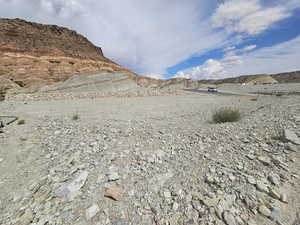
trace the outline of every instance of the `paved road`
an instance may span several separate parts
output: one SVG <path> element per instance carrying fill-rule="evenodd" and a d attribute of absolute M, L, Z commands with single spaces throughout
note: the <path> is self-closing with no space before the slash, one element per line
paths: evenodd
<path fill-rule="evenodd" d="M 201 89 L 183 89 L 186 91 L 197 93 L 201 93 L 217 95 L 222 96 L 257 96 L 254 94 L 245 93 L 237 92 L 231 92 L 222 90 L 218 90 L 218 92 L 208 92 L 207 89 L 203 89 L 199 88 Z"/>

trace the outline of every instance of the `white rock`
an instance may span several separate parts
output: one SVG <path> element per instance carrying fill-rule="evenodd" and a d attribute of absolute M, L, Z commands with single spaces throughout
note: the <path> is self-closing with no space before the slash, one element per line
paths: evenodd
<path fill-rule="evenodd" d="M 116 172 L 110 172 L 107 174 L 108 180 L 109 181 L 115 181 L 120 179 L 120 177 L 118 173 Z"/>
<path fill-rule="evenodd" d="M 271 189 L 269 193 L 270 196 L 276 199 L 280 200 L 281 196 L 280 193 L 279 194 L 276 190 L 272 189 Z"/>
<path fill-rule="evenodd" d="M 267 165 L 267 166 L 271 164 L 271 159 L 267 157 L 259 156 L 257 159 L 262 163 L 265 165 Z"/>
<path fill-rule="evenodd" d="M 72 180 L 66 183 L 54 191 L 54 195 L 63 199 L 67 201 L 71 201 L 77 196 L 79 191 L 81 188 L 85 183 L 88 176 L 88 172 L 87 171 L 83 171 L 76 177 Z"/>
<path fill-rule="evenodd" d="M 269 192 L 268 186 L 263 183 L 264 182 L 258 181 L 257 180 L 256 186 L 259 191 L 267 193 Z"/>
<path fill-rule="evenodd" d="M 277 175 L 270 174 L 268 177 L 268 180 L 274 185 L 279 185 L 280 183 L 280 177 Z"/>
<path fill-rule="evenodd" d="M 86 210 L 86 219 L 89 220 L 93 218 L 100 210 L 99 206 L 96 204 L 93 205 Z"/>
<path fill-rule="evenodd" d="M 286 148 L 287 150 L 295 152 L 297 151 L 297 146 L 291 143 L 288 143 L 287 147 Z"/>
<path fill-rule="evenodd" d="M 267 217 L 270 217 L 271 215 L 271 210 L 264 205 L 261 205 L 258 210 L 261 214 Z"/>
<path fill-rule="evenodd" d="M 284 135 L 285 139 L 297 145 L 300 145 L 300 140 L 296 134 L 292 130 L 286 129 L 284 131 Z"/>
<path fill-rule="evenodd" d="M 247 178 L 248 182 L 249 183 L 253 185 L 257 184 L 256 183 L 255 177 L 254 179 L 252 176 L 250 176 Z"/>
<path fill-rule="evenodd" d="M 230 212 L 226 211 L 223 213 L 223 218 L 226 224 L 229 225 L 237 225 L 235 218 Z"/>

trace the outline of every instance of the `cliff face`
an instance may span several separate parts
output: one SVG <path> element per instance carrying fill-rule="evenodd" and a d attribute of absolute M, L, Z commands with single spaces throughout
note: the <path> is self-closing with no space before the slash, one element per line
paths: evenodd
<path fill-rule="evenodd" d="M 2 80 L 6 80 L 5 84 L 13 82 L 19 86 L 30 87 L 37 87 L 65 80 L 77 73 L 88 73 L 101 71 L 110 72 L 121 71 L 131 73 L 130 71 L 116 64 L 104 57 L 101 48 L 95 46 L 84 37 L 74 31 L 54 25 L 44 25 L 25 21 L 18 19 L 0 19 L 0 76 Z"/>

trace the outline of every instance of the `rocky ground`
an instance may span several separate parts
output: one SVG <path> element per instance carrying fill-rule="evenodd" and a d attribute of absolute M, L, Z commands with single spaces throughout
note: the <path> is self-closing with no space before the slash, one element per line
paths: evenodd
<path fill-rule="evenodd" d="M 135 224 L 184 225 L 200 224 L 237 225 L 295 225 L 300 223 L 298 215 L 300 211 L 300 150 L 299 146 L 300 128 L 300 96 L 263 96 L 258 98 L 237 96 L 220 96 L 192 93 L 184 93 L 174 96 L 85 99 L 49 101 L 9 101 L 0 103 L 1 115 L 16 115 L 26 123 L 22 125 L 14 123 L 4 128 L 0 136 L 0 224 L 37 225 L 71 224 L 82 225 L 88 224 L 123 225 Z M 225 106 L 230 106 L 240 109 L 243 115 L 242 119 L 236 123 L 215 124 L 210 121 L 214 110 Z"/>

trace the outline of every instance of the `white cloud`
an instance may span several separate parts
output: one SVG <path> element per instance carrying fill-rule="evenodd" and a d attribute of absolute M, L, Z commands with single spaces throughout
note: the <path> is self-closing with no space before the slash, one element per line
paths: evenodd
<path fill-rule="evenodd" d="M 292 40 L 270 47 L 266 47 L 252 52 L 246 51 L 239 51 L 244 52 L 241 56 L 235 55 L 234 56 L 234 52 L 229 54 L 225 56 L 220 60 L 214 60 L 210 59 L 204 64 L 200 66 L 190 69 L 183 71 L 178 72 L 175 77 L 182 77 L 201 80 L 202 79 L 220 79 L 228 77 L 232 77 L 241 75 L 258 74 L 268 74 L 300 70 L 299 60 L 300 56 L 300 35 L 298 37 Z"/>
<path fill-rule="evenodd" d="M 196 80 L 201 79 L 213 79 L 217 74 L 221 74 L 224 73 L 224 66 L 222 62 L 217 60 L 212 59 L 208 59 L 203 65 L 195 67 L 191 69 L 185 71 L 181 71 L 177 73 L 174 77 L 177 78 L 188 78 Z"/>
<path fill-rule="evenodd" d="M 256 45 L 250 45 L 245 47 L 241 50 L 245 52 L 250 51 L 256 48 L 258 46 Z"/>
<path fill-rule="evenodd" d="M 165 77 L 160 74 L 149 74 L 145 75 L 145 76 L 156 79 L 165 79 Z"/>
<path fill-rule="evenodd" d="M 260 33 L 271 27 L 274 23 L 290 16 L 291 14 L 288 10 L 287 5 L 264 8 L 261 4 L 259 0 L 229 0 L 219 5 L 212 17 L 212 22 L 215 27 L 220 27 L 224 28 L 229 32 L 233 32 L 244 33 L 250 35 L 255 35 Z"/>
<path fill-rule="evenodd" d="M 128 67 L 138 73 L 145 74 L 164 74 L 165 69 L 178 63 L 190 57 L 194 54 L 202 54 L 214 48 L 222 46 L 223 42 L 226 38 L 223 31 L 216 31 L 210 26 L 207 11 L 211 11 L 215 7 L 214 3 L 209 3 L 196 0 L 183 1 L 181 0 L 173 0 L 171 4 L 169 0 L 153 0 L 149 1 L 133 0 L 87 0 L 83 1 L 79 0 L 0 0 L 0 16 L 12 18 L 18 17 L 37 22 L 55 24 L 61 25 L 73 29 L 86 36 L 94 43 L 102 48 L 105 55 L 118 63 Z"/>

